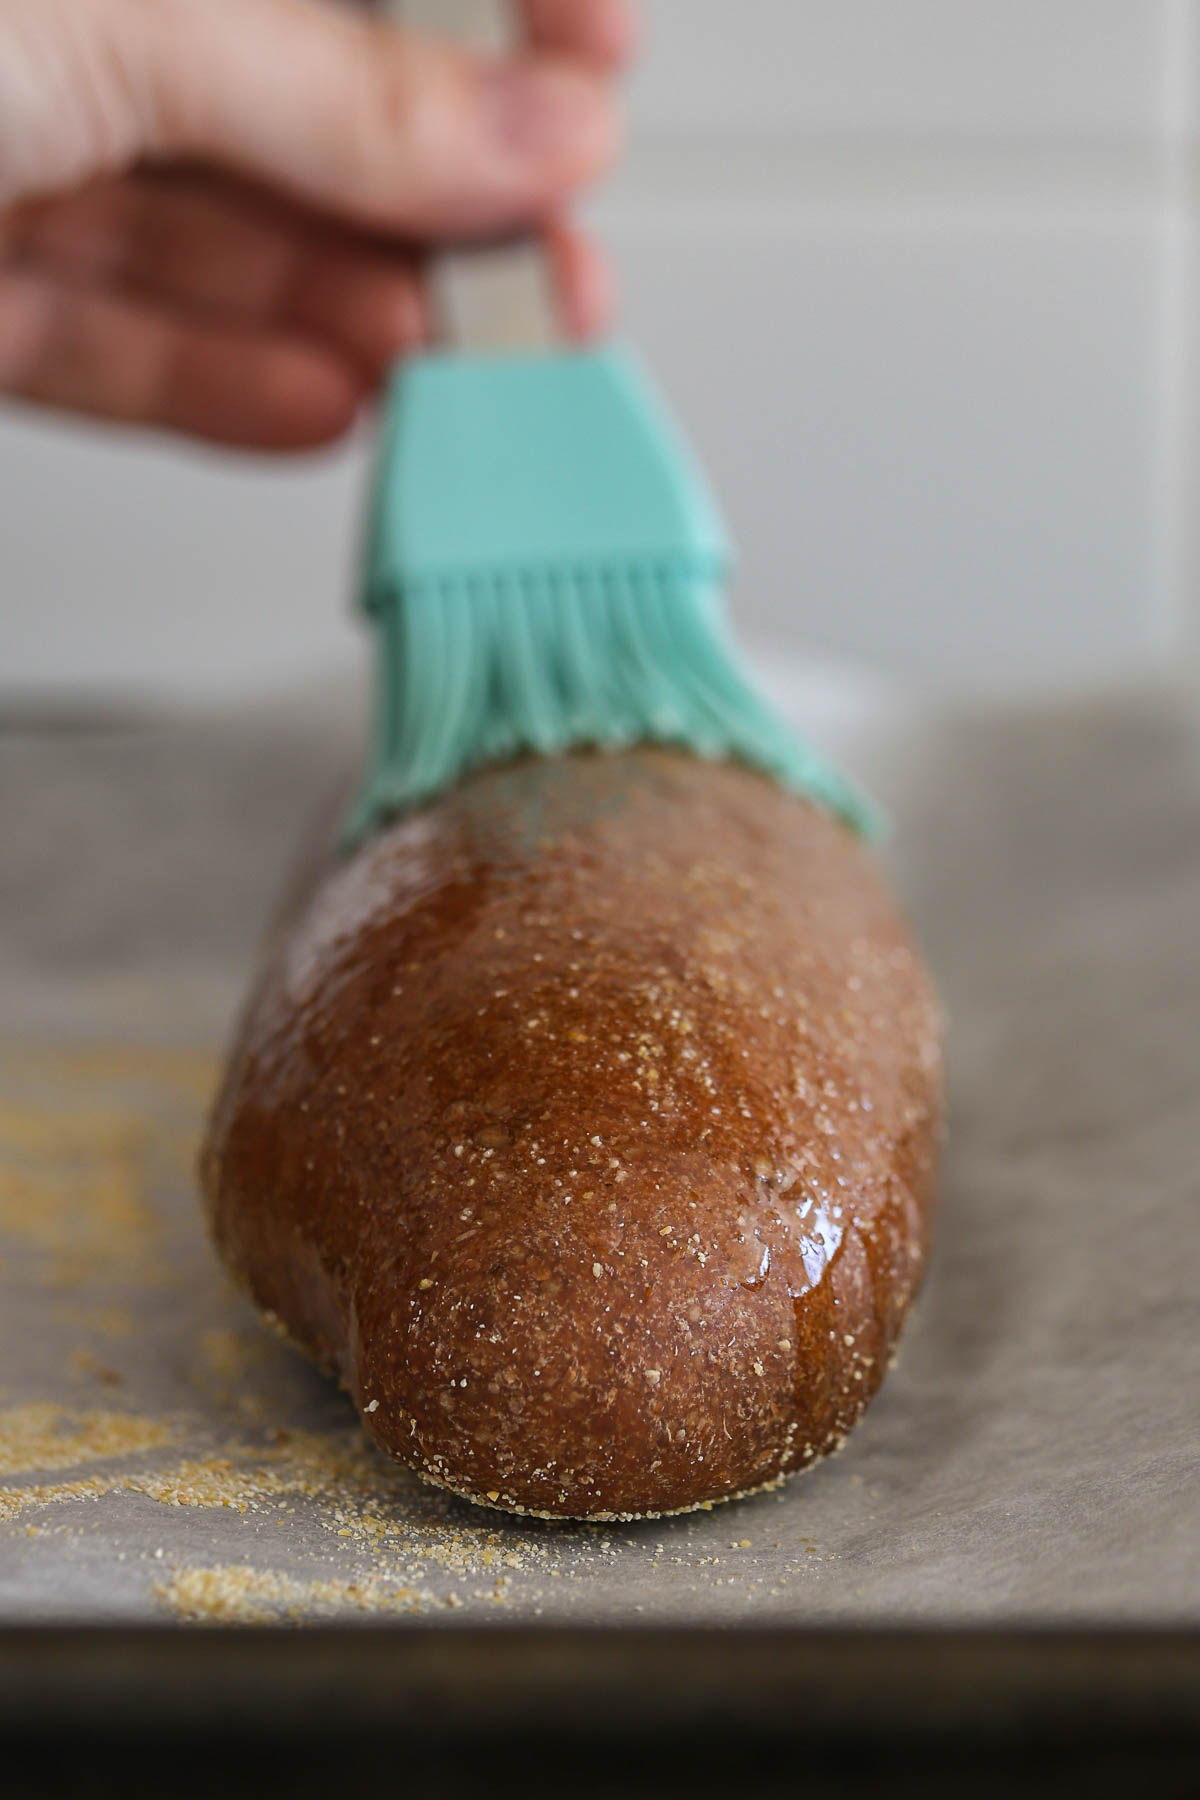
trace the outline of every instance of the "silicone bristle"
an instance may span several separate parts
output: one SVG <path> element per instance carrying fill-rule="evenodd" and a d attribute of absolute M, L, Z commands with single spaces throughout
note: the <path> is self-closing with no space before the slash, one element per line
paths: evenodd
<path fill-rule="evenodd" d="M 721 598 L 731 555 L 722 520 L 702 473 L 637 360 L 614 344 L 523 354 L 409 357 L 394 373 L 384 418 L 360 598 L 379 637 L 374 735 L 365 786 L 347 834 L 353 840 L 396 814 L 430 801 L 475 766 L 524 754 L 554 756 L 576 747 L 619 749 L 642 741 L 675 745 L 705 758 L 736 758 L 834 811 L 859 832 L 873 832 L 878 822 L 869 802 L 766 704 L 745 674 L 726 629 Z"/>
<path fill-rule="evenodd" d="M 369 781 L 348 829 L 352 841 L 392 816 L 428 801 L 477 766 L 526 753 L 551 756 L 575 748 L 619 749 L 640 741 L 676 746 L 705 758 L 739 760 L 830 809 L 857 831 L 872 836 L 881 823 L 873 807 L 843 775 L 791 729 L 759 695 L 741 668 L 710 584 L 671 571 L 611 570 L 489 583 L 480 579 L 397 594 L 383 610 L 389 620 L 381 701 L 382 722 Z"/>

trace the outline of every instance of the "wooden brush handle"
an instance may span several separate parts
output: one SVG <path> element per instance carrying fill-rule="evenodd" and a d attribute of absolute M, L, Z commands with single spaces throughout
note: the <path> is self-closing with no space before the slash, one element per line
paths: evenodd
<path fill-rule="evenodd" d="M 551 346 L 560 339 L 552 282 L 544 249 L 532 237 L 453 247 L 430 259 L 428 285 L 436 340 L 445 347 L 476 352 L 536 350 Z M 382 12 L 411 29 L 454 39 L 486 53 L 503 53 L 519 42 L 515 9 L 509 0 L 384 0 Z"/>

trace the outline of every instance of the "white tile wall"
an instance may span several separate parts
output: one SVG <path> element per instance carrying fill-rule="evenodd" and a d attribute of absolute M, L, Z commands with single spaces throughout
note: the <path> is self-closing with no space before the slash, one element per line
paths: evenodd
<path fill-rule="evenodd" d="M 824 225 L 733 258 L 717 243 L 678 243 L 631 259 L 631 298 L 655 361 L 704 444 L 743 550 L 738 615 L 753 632 L 952 682 L 1003 684 L 1105 675 L 1142 656 L 1164 627 L 1156 587 L 1156 428 L 1157 236 L 1150 225 L 1098 225 L 1066 233 L 1010 221 L 891 230 Z"/>
<path fill-rule="evenodd" d="M 219 696 L 298 684 L 359 658 L 361 636 L 349 617 L 348 590 L 358 519 L 363 457 L 355 450 L 274 466 L 258 459 L 225 457 L 53 422 L 0 414 L 0 690 L 58 688 Z"/>
<path fill-rule="evenodd" d="M 1001 136 L 1137 135 L 1158 129 L 1171 0 L 648 0 L 645 62 L 634 87 L 637 123 L 654 132 L 751 130 L 788 134 L 815 132 L 918 136 Z"/>
<path fill-rule="evenodd" d="M 636 140 L 623 174 L 595 209 L 623 264 L 629 329 L 643 342 L 716 473 L 743 550 L 738 611 L 750 633 L 964 690 L 1101 679 L 1158 663 L 1200 640 L 1200 535 L 1192 523 L 1200 464 L 1196 183 L 1197 0 L 738 0 L 644 0 L 649 42 L 632 97 Z M 14 417 L 0 421 L 0 686 L 92 685 L 214 691 L 282 684 L 347 661 L 360 644 L 344 613 L 362 462 L 355 451 L 289 469 L 108 440 Z"/>

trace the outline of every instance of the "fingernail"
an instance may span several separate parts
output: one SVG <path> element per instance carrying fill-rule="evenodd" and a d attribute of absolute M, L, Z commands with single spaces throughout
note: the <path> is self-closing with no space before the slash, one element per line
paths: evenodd
<path fill-rule="evenodd" d="M 563 68 L 516 61 L 488 70 L 483 79 L 483 103 L 489 130 L 505 147 L 524 156 L 601 155 L 609 135 L 608 114 L 597 83 L 586 76 Z"/>

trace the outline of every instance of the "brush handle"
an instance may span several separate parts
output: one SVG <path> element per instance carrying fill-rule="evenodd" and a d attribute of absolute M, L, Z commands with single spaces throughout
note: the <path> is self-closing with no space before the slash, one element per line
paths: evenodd
<path fill-rule="evenodd" d="M 442 346 L 462 351 L 481 352 L 539 350 L 555 344 L 560 338 L 553 288 L 545 251 L 534 238 L 460 246 L 440 252 L 429 263 L 427 280 L 435 337 Z M 383 0 L 382 13 L 411 29 L 456 40 L 486 53 L 502 53 L 518 43 L 515 9 L 510 0 Z"/>

